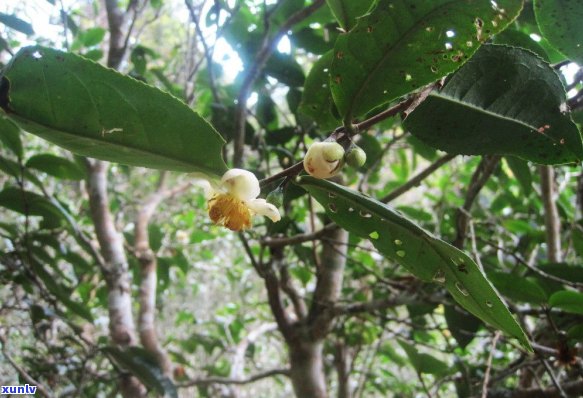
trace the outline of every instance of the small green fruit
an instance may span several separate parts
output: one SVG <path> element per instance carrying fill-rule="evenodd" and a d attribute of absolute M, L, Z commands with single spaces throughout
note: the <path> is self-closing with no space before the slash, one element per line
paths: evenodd
<path fill-rule="evenodd" d="M 347 150 L 345 157 L 346 163 L 352 167 L 357 168 L 363 167 L 367 160 L 367 156 L 363 149 L 355 145 Z"/>

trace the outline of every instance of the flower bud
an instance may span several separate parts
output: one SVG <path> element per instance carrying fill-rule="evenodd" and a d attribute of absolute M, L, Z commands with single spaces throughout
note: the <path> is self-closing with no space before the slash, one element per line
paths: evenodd
<path fill-rule="evenodd" d="M 361 148 L 355 145 L 354 145 L 346 151 L 345 159 L 346 163 L 352 167 L 357 168 L 363 167 L 366 162 L 367 158 L 365 151 Z"/>
<path fill-rule="evenodd" d="M 329 178 L 337 174 L 340 170 L 344 162 L 344 158 L 345 152 L 343 147 L 339 143 L 327 141 L 329 142 L 321 142 L 312 144 L 305 155 L 304 162 L 304 169 L 311 175 L 315 177 L 324 179 Z"/>

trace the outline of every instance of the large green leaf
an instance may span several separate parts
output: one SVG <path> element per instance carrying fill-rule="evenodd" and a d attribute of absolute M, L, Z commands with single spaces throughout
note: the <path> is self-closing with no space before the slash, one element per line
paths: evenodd
<path fill-rule="evenodd" d="M 360 0 L 356 1 L 352 0 L 326 0 L 327 3 L 338 22 L 343 29 L 347 31 L 353 28 L 356 22 L 356 18 L 365 14 L 369 9 L 374 1 L 370 0 Z"/>
<path fill-rule="evenodd" d="M 487 0 L 380 0 L 371 13 L 359 19 L 357 24 L 350 32 L 339 37 L 334 48 L 334 58 L 331 69 L 331 86 L 334 99 L 342 115 L 349 120 L 366 112 L 371 109 L 415 90 L 450 73 L 458 68 L 492 35 L 502 30 L 519 15 L 523 0 L 500 0 L 495 3 Z"/>
<path fill-rule="evenodd" d="M 422 281 L 435 282 L 444 285 L 458 303 L 471 313 L 491 325 L 518 339 L 523 346 L 530 349 L 529 343 L 524 333 L 481 270 L 468 255 L 447 243 L 437 238 L 386 205 L 374 199 L 331 182 L 307 176 L 301 176 L 298 183 L 309 192 L 325 209 L 330 218 L 340 226 L 361 237 L 369 239 L 384 256 L 399 263 Z"/>
<path fill-rule="evenodd" d="M 23 48 L 12 60 L 4 72 L 2 83 L 7 98 L 0 98 L 0 103 L 8 113 L 23 129 L 79 154 L 137 166 L 191 172 L 198 171 L 219 176 L 227 169 L 220 153 L 224 142 L 217 132 L 201 117 L 175 98 L 155 88 L 75 55 L 37 46 Z"/>
<path fill-rule="evenodd" d="M 305 84 L 301 102 L 299 107 L 299 111 L 313 118 L 322 130 L 331 130 L 338 126 L 340 123 L 334 113 L 334 104 L 329 87 L 330 75 L 329 69 L 333 58 L 333 52 L 329 51 L 322 56 L 312 67 L 307 77 Z"/>
<path fill-rule="evenodd" d="M 555 48 L 575 62 L 583 65 L 583 2 L 572 0 L 534 0 L 534 7 L 537 23 L 543 35 Z"/>
<path fill-rule="evenodd" d="M 530 51 L 512 47 L 496 45 L 486 45 L 450 79 L 442 90 L 434 92 L 405 119 L 405 126 L 416 136 L 432 146 L 449 152 L 469 155 L 484 154 L 496 154 L 513 155 L 542 164 L 553 164 L 573 162 L 583 159 L 583 147 L 581 135 L 564 108 L 566 99 L 565 91 L 558 75 L 548 64 Z"/>

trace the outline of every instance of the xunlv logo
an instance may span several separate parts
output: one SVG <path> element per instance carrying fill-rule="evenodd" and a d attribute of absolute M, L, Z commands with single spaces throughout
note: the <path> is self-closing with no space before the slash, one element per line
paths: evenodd
<path fill-rule="evenodd" d="M 30 394 L 35 394 L 38 387 L 34 386 L 29 386 L 31 385 L 27 384 L 23 386 L 0 386 L 0 395 L 7 394 L 19 395 Z"/>

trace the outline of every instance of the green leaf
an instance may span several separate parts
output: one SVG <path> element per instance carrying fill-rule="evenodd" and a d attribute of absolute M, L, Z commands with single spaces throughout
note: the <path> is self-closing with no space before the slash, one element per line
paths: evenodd
<path fill-rule="evenodd" d="M 4 72 L 7 96 L 5 101 L 10 117 L 24 129 L 78 154 L 131 165 L 171 170 L 222 175 L 226 168 L 221 153 L 224 142 L 220 136 L 206 121 L 180 101 L 166 93 L 78 56 L 38 46 L 23 48 L 13 59 Z"/>
<path fill-rule="evenodd" d="M 322 56 L 312 67 L 307 77 L 304 88 L 302 99 L 299 109 L 300 112 L 313 118 L 322 130 L 330 130 L 335 128 L 340 124 L 334 112 L 335 107 L 329 87 L 330 75 L 329 70 L 333 56 L 333 52 L 329 51 Z"/>
<path fill-rule="evenodd" d="M 400 339 L 399 343 L 408 356 L 411 363 L 416 370 L 420 373 L 439 375 L 444 375 L 450 372 L 450 366 L 444 362 L 426 353 L 419 353 L 414 346 Z"/>
<path fill-rule="evenodd" d="M 349 31 L 355 25 L 357 17 L 364 15 L 370 8 L 374 0 L 361 0 L 357 1 L 351 0 L 326 0 L 326 1 L 334 16 L 340 25 L 345 31 Z"/>
<path fill-rule="evenodd" d="M 22 158 L 23 154 L 23 148 L 22 143 L 20 138 L 20 134 L 21 130 L 16 124 L 7 117 L 3 111 L 0 111 L 0 142 L 15 154 L 18 158 Z"/>
<path fill-rule="evenodd" d="M 359 116 L 379 105 L 387 103 L 438 79 L 456 70 L 492 35 L 502 30 L 519 15 L 523 1 L 515 0 L 499 0 L 496 7 L 490 1 L 454 0 L 401 0 L 397 1 L 380 0 L 371 13 L 359 19 L 357 25 L 347 34 L 341 35 L 336 42 L 331 70 L 331 86 L 334 99 L 345 121 Z"/>
<path fill-rule="evenodd" d="M 298 63 L 295 58 L 290 55 L 277 52 L 275 52 L 269 59 L 266 64 L 264 70 L 265 73 L 275 78 L 285 85 L 292 87 L 300 87 L 304 85 L 305 79 L 302 67 Z"/>
<path fill-rule="evenodd" d="M 539 305 L 547 302 L 547 295 L 540 285 L 534 281 L 518 275 L 502 272 L 488 273 L 488 277 L 501 294 L 514 301 L 524 302 Z"/>
<path fill-rule="evenodd" d="M 528 165 L 528 163 L 518 158 L 510 156 L 504 158 L 512 173 L 519 183 L 522 189 L 525 196 L 529 196 L 532 191 L 532 174 Z"/>
<path fill-rule="evenodd" d="M 4 14 L 6 13 L 0 13 L 0 23 L 1 23 L 8 27 L 23 33 L 28 36 L 32 35 L 35 33 L 30 23 L 26 22 L 19 18 L 14 15 Z"/>
<path fill-rule="evenodd" d="M 43 217 L 45 222 L 44 226 L 48 228 L 58 227 L 63 219 L 63 214 L 51 201 L 44 197 L 33 192 L 25 191 L 15 187 L 7 187 L 0 192 L 0 206 L 24 215 L 35 216 L 39 216 Z"/>
<path fill-rule="evenodd" d="M 575 291 L 567 290 L 563 290 L 555 293 L 549 298 L 549 306 L 559 308 L 567 312 L 578 314 L 583 314 L 583 294 Z"/>
<path fill-rule="evenodd" d="M 448 328 L 455 339 L 461 348 L 465 348 L 474 338 L 482 323 L 481 321 L 474 316 L 454 306 L 448 305 L 444 307 L 444 314 Z"/>
<path fill-rule="evenodd" d="M 550 62 L 548 54 L 542 46 L 525 33 L 514 29 L 509 28 L 494 37 L 493 43 L 496 44 L 508 45 L 525 49 L 529 50 L 535 53 L 546 61 Z"/>
<path fill-rule="evenodd" d="M 102 42 L 102 41 L 105 36 L 106 30 L 97 26 L 96 28 L 91 28 L 83 32 L 79 33 L 79 39 L 84 47 L 91 47 L 96 45 Z"/>
<path fill-rule="evenodd" d="M 41 154 L 31 157 L 26 163 L 26 167 L 36 169 L 58 178 L 73 180 L 80 180 L 85 178 L 85 171 L 76 163 L 61 157 L 49 154 Z"/>
<path fill-rule="evenodd" d="M 564 114 L 565 91 L 558 75 L 549 65 L 530 51 L 506 46 L 488 45 L 483 47 L 473 58 L 452 77 L 442 90 L 431 93 L 425 101 L 413 111 L 405 121 L 405 125 L 412 133 L 430 145 L 449 152 L 468 155 L 487 154 L 513 155 L 542 164 L 553 164 L 575 162 L 583 158 L 583 145 L 580 133 L 568 114 Z"/>
<path fill-rule="evenodd" d="M 162 395 L 174 398 L 178 397 L 176 386 L 168 377 L 163 374 L 154 356 L 142 348 L 136 347 L 130 347 L 124 350 L 117 347 L 109 346 L 101 349 L 106 353 L 121 367 L 129 371 L 134 375 L 148 387 L 154 389 Z"/>
<path fill-rule="evenodd" d="M 30 258 L 31 262 L 31 267 L 37 277 L 42 280 L 49 292 L 68 309 L 75 314 L 88 321 L 93 323 L 93 318 L 89 308 L 83 304 L 73 300 L 70 297 L 71 289 L 58 282 L 59 281 L 45 269 L 45 264 L 35 256 L 31 254 Z"/>
<path fill-rule="evenodd" d="M 311 194 L 326 210 L 327 215 L 340 226 L 362 238 L 368 238 L 384 256 L 399 263 L 419 279 L 428 282 L 432 281 L 444 285 L 457 302 L 468 311 L 489 324 L 518 339 L 523 346 L 530 350 L 530 345 L 524 333 L 488 280 L 472 259 L 463 252 L 434 236 L 381 202 L 331 182 L 303 175 L 299 180 L 299 184 Z"/>
<path fill-rule="evenodd" d="M 537 23 L 543 35 L 555 48 L 575 62 L 579 64 L 583 64 L 583 25 L 581 22 L 583 19 L 583 4 L 581 1 L 565 0 L 534 0 L 534 7 Z"/>

